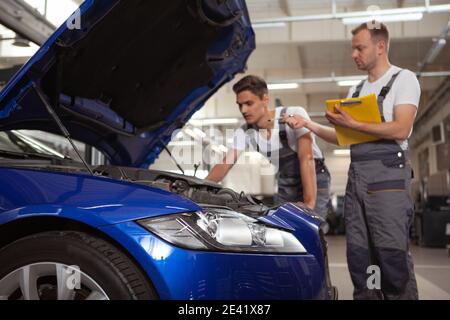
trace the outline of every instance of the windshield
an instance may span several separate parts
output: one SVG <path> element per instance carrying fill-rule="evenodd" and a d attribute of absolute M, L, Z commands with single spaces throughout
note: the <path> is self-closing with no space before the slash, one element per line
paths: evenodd
<path fill-rule="evenodd" d="M 31 137 L 18 131 L 6 131 L 4 132 L 0 132 L 0 151 L 3 151 L 16 153 L 37 154 L 51 156 L 55 156 L 61 158 L 65 158 L 62 154 Z"/>

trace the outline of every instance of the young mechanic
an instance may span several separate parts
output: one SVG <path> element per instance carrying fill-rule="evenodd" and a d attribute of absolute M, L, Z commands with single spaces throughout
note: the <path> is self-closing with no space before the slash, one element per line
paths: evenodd
<path fill-rule="evenodd" d="M 233 86 L 239 108 L 246 122 L 236 133 L 234 139 L 234 147 L 228 151 L 222 162 L 214 166 L 206 179 L 217 182 L 222 180 L 238 159 L 240 152 L 250 148 L 254 148 L 278 166 L 277 176 L 278 184 L 278 192 L 274 199 L 277 204 L 288 202 L 303 202 L 308 208 L 315 209 L 316 213 L 325 218 L 328 210 L 330 175 L 325 165 L 322 153 L 316 143 L 313 135 L 306 128 L 293 129 L 280 121 L 283 116 L 292 117 L 297 114 L 309 119 L 307 112 L 302 107 L 278 107 L 273 110 L 268 110 L 269 100 L 268 89 L 265 81 L 257 76 L 249 75 L 242 79 Z"/>

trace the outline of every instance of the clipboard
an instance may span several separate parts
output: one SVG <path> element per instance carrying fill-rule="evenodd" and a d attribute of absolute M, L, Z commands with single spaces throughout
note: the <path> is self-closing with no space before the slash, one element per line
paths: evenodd
<path fill-rule="evenodd" d="M 377 102 L 377 98 L 375 94 L 372 94 L 357 98 L 351 98 L 339 100 L 326 100 L 327 111 L 335 113 L 335 105 L 339 106 L 355 120 L 370 123 L 381 123 L 381 117 Z M 351 129 L 339 126 L 335 126 L 336 132 L 339 145 L 344 146 L 379 140 L 381 139 L 375 136 Z"/>

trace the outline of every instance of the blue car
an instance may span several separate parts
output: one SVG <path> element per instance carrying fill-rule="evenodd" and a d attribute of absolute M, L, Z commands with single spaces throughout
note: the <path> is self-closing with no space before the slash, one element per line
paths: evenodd
<path fill-rule="evenodd" d="M 326 246 L 321 228 L 323 222 L 305 207 L 292 204 L 271 208 L 251 197 L 193 177 L 146 169 L 165 148 L 175 130 L 181 128 L 212 94 L 245 68 L 247 59 L 255 47 L 254 37 L 245 3 L 241 0 L 218 1 L 152 0 L 86 0 L 68 23 L 61 26 L 5 87 L 0 95 L 0 299 L 13 300 L 204 299 L 334 299 L 337 295 L 329 280 Z M 23 133 L 22 129 L 44 131 L 64 136 L 70 143 L 74 139 L 95 147 L 107 156 L 109 165 L 91 166 L 81 160 L 66 158 Z"/>

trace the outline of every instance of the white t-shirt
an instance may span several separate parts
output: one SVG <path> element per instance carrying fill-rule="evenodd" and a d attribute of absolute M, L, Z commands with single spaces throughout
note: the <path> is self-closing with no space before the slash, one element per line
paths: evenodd
<path fill-rule="evenodd" d="M 392 122 L 393 120 L 395 106 L 403 104 L 410 104 L 418 107 L 420 99 L 421 91 L 419 83 L 415 74 L 409 70 L 403 69 L 395 80 L 389 92 L 385 98 L 383 105 L 383 113 L 386 122 Z M 384 75 L 374 82 L 365 81 L 359 96 L 364 96 L 375 93 L 378 96 L 383 86 L 387 85 L 393 75 L 402 69 L 392 65 Z M 408 140 L 397 140 L 397 142 L 404 151 L 408 149 Z M 348 97 L 351 98 L 356 89 L 357 85 L 349 89 Z M 412 131 L 411 129 L 410 136 L 411 135 Z"/>
<path fill-rule="evenodd" d="M 274 120 L 274 128 L 271 133 L 271 136 L 269 140 L 265 138 L 264 132 L 255 130 L 244 131 L 245 125 L 237 130 L 234 135 L 233 144 L 233 148 L 239 151 L 257 151 L 253 149 L 252 141 L 255 141 L 258 145 L 260 153 L 267 157 L 270 150 L 271 157 L 268 157 L 276 167 L 278 165 L 277 156 L 281 146 L 279 135 L 279 125 L 278 120 Z M 310 132 L 307 128 L 293 129 L 286 124 L 286 133 L 288 145 L 293 151 L 297 152 L 297 139 Z M 310 118 L 305 109 L 301 107 L 287 107 L 286 114 L 297 114 L 309 120 Z M 316 143 L 314 134 L 312 134 L 312 141 L 313 155 L 315 159 L 322 159 L 323 155 L 320 149 Z M 277 107 L 275 110 L 275 118 L 279 119 L 283 107 Z"/>

